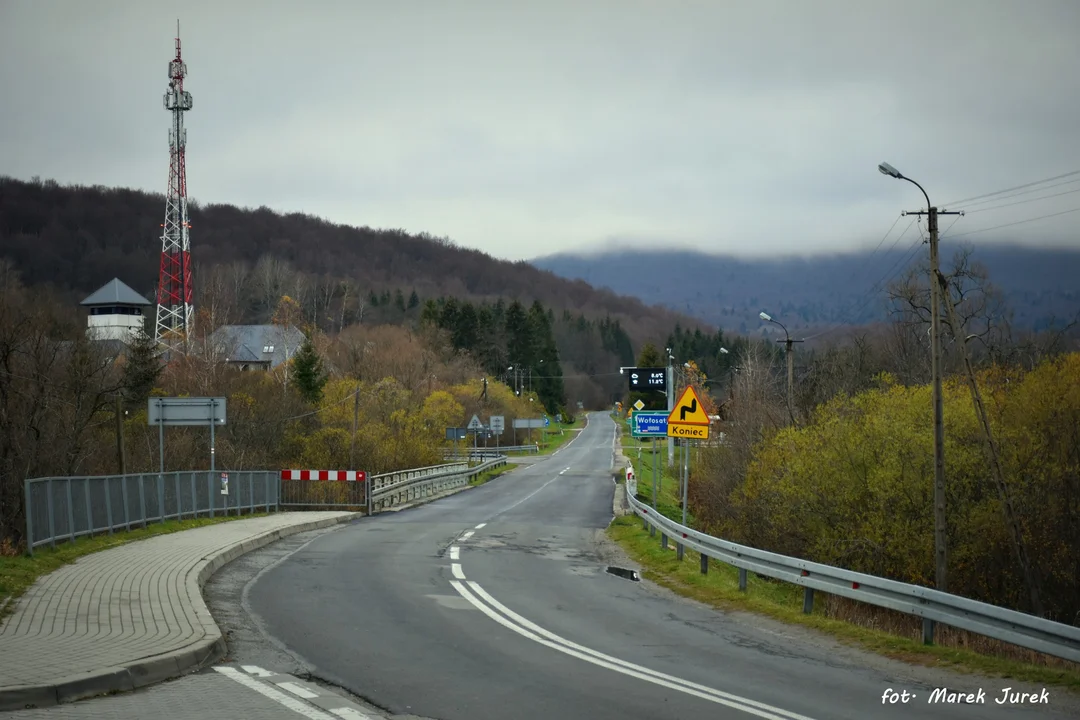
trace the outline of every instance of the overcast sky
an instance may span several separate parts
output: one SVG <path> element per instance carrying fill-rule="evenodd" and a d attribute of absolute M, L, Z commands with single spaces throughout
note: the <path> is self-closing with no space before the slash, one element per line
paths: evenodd
<path fill-rule="evenodd" d="M 900 211 L 925 204 L 916 187 L 878 174 L 877 163 L 887 161 L 922 183 L 940 205 L 1080 169 L 1080 0 L 1030 0 L 665 2 L 526 0 L 331 2 L 0 0 L 0 174 L 164 191 L 167 179 L 169 118 L 162 105 L 178 15 L 194 108 L 187 116 L 189 194 L 196 200 L 306 212 L 344 223 L 430 232 L 509 260 L 620 243 L 690 247 L 743 254 L 819 252 L 876 245 Z M 951 231 L 958 234 L 1080 207 L 1080 173 L 1047 190 L 976 206 Z M 1080 245 L 1080 212 L 969 236 L 971 240 Z M 1059 197 L 1002 207 L 1008 203 L 1071 191 Z"/>

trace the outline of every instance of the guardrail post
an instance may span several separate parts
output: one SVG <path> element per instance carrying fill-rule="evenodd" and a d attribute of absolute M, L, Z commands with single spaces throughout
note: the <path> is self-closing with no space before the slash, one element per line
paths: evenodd
<path fill-rule="evenodd" d="M 923 618 L 922 625 L 923 644 L 928 645 L 934 645 L 934 639 L 935 621 L 928 618 Z"/>
<path fill-rule="evenodd" d="M 804 587 L 803 610 L 803 614 L 811 614 L 813 609 L 814 597 L 814 589 L 810 587 Z"/>
<path fill-rule="evenodd" d="M 684 552 L 684 547 L 681 542 L 677 542 L 676 545 L 677 554 L 677 558 L 679 561 L 683 560 Z"/>
<path fill-rule="evenodd" d="M 703 553 L 700 556 L 701 575 L 707 574 L 709 565 L 708 560 L 708 556 Z"/>
<path fill-rule="evenodd" d="M 739 590 L 743 592 L 747 592 L 747 570 L 744 568 L 739 568 L 738 577 Z"/>
<path fill-rule="evenodd" d="M 31 489 L 32 484 L 28 478 L 24 481 L 25 496 L 25 508 L 24 506 L 26 525 L 26 550 L 29 555 L 33 557 L 33 548 L 34 542 L 33 529 Z"/>
<path fill-rule="evenodd" d="M 661 548 L 666 550 L 668 547 L 668 539 L 667 534 L 662 532 L 661 535 Z"/>

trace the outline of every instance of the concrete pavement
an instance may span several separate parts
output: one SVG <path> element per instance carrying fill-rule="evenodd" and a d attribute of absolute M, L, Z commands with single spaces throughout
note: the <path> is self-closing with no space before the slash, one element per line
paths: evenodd
<path fill-rule="evenodd" d="M 202 586 L 217 569 L 238 556 L 292 534 L 346 522 L 360 514 L 345 512 L 294 512 L 222 523 L 152 538 L 91 554 L 38 580 L 20 600 L 14 614 L 0 626 L 0 710 L 53 705 L 110 692 L 131 690 L 180 675 L 222 658 L 226 645 L 202 598 Z"/>

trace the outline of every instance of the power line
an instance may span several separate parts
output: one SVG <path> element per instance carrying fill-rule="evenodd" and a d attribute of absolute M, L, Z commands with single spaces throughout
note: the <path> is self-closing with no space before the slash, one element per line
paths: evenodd
<path fill-rule="evenodd" d="M 1026 219 L 961 233 L 950 236 L 954 238 L 986 232 L 998 229 L 1027 223 L 1068 214 L 1080 211 L 1080 206 L 1067 210 Z"/>
<path fill-rule="evenodd" d="M 1068 180 L 1044 186 L 1013 193 L 999 197 L 994 197 L 966 204 L 961 209 L 972 212 L 969 208 L 990 203 L 994 203 L 1034 193 L 1041 192 L 1063 186 L 1075 184 L 1080 182 L 1080 177 L 1072 180 Z"/>
<path fill-rule="evenodd" d="M 1060 175 L 1036 181 L 1031 182 L 997 191 L 967 198 L 955 201 L 949 203 L 945 203 L 943 207 L 952 207 L 964 203 L 1000 195 L 1014 191 L 1023 189 L 1073 176 L 1080 175 L 1080 170 L 1075 170 Z"/>
<path fill-rule="evenodd" d="M 1080 187 L 1074 189 L 1053 194 L 1012 202 L 971 210 L 965 209 L 964 212 L 970 214 L 992 210 L 1049 199 L 1080 192 Z"/>

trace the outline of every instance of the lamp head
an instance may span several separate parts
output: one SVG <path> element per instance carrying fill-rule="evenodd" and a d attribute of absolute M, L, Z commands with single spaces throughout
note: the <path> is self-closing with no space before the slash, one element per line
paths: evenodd
<path fill-rule="evenodd" d="M 903 179 L 902 174 L 894 167 L 887 163 L 882 163 L 877 167 L 881 173 L 897 179 Z"/>
<path fill-rule="evenodd" d="M 772 320 L 771 316 L 766 313 L 763 311 L 759 313 L 759 317 L 763 320 L 768 322 Z"/>

